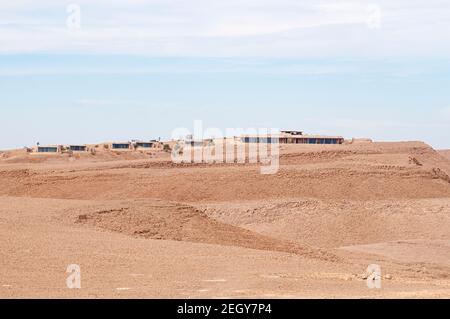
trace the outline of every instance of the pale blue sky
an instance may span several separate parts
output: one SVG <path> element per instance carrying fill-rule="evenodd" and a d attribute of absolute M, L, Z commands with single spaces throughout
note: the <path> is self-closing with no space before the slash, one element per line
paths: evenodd
<path fill-rule="evenodd" d="M 137 1 L 77 1 L 81 14 L 80 29 L 68 29 L 66 7 L 70 2 L 21 0 L 0 5 L 0 149 L 30 146 L 36 144 L 89 143 L 111 140 L 169 138 L 173 129 L 180 127 L 192 128 L 194 120 L 203 120 L 204 126 L 224 128 L 270 127 L 296 129 L 319 134 L 338 134 L 347 137 L 371 137 L 377 140 L 423 140 L 437 148 L 450 148 L 450 4 L 445 1 L 362 1 L 295 1 L 287 0 L 195 1 L 161 0 Z"/>

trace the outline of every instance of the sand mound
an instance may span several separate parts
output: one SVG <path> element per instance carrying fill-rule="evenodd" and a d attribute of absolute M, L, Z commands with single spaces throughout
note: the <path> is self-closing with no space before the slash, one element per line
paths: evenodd
<path fill-rule="evenodd" d="M 41 163 L 58 164 L 65 164 L 74 162 L 89 163 L 107 162 L 125 160 L 125 161 L 138 160 L 153 158 L 167 157 L 168 153 L 156 148 L 149 151 L 116 151 L 104 149 L 101 145 L 94 149 L 96 150 L 84 152 L 64 153 L 49 154 L 47 153 L 38 153 L 28 152 L 23 149 L 6 151 L 0 152 L 0 163 L 11 164 L 37 164 Z"/>
<path fill-rule="evenodd" d="M 358 155 L 381 154 L 381 152 L 376 150 L 339 150 L 333 149 L 335 150 L 305 150 L 298 152 L 293 153 L 289 152 L 280 155 L 280 162 L 284 164 L 306 164 L 311 163 L 330 162 L 350 156 Z M 288 150 L 293 147 L 288 146 L 284 146 L 284 150 Z"/>
<path fill-rule="evenodd" d="M 403 239 L 450 239 L 450 198 L 441 199 L 362 201 L 326 201 L 314 199 L 294 199 L 287 201 L 270 201 L 263 203 L 255 201 L 236 203 L 222 203 L 209 204 L 202 207 L 209 216 L 218 220 L 251 230 L 265 235 L 296 242 L 300 244 L 307 244 L 322 247 L 337 247 L 354 244 L 361 244 L 393 241 Z"/>
<path fill-rule="evenodd" d="M 97 206 L 74 210 L 70 214 L 74 219 L 75 223 L 93 226 L 128 235 L 160 240 L 170 240 L 243 247 L 261 250 L 286 252 L 301 255 L 307 257 L 329 260 L 338 260 L 335 256 L 322 250 L 313 249 L 305 245 L 301 245 L 285 240 L 281 240 L 258 234 L 248 230 L 217 221 L 209 217 L 203 212 L 191 206 L 174 203 L 158 201 L 141 200 L 124 202 L 117 204 L 102 204 Z"/>
<path fill-rule="evenodd" d="M 218 165 L 200 164 L 175 164 L 169 161 L 167 153 L 159 158 L 126 160 L 126 155 L 118 155 L 117 161 L 94 162 L 82 158 L 69 164 L 29 164 L 30 176 L 20 176 L 20 184 L 11 176 L 0 174 L 0 195 L 41 197 L 65 199 L 97 199 L 156 198 L 179 202 L 264 200 L 280 198 L 308 198 L 346 200 L 364 200 L 438 198 L 450 197 L 449 177 L 450 173 L 450 162 L 424 143 L 372 143 L 368 144 L 332 146 L 324 149 L 320 146 L 283 146 L 279 171 L 273 175 L 262 175 L 258 165 L 250 164 L 222 164 Z M 23 170 L 23 165 L 7 164 L 3 170 Z"/>

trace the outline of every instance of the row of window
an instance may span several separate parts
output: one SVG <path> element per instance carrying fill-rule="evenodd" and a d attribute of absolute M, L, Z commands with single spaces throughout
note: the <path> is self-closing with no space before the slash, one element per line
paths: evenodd
<path fill-rule="evenodd" d="M 340 139 L 332 138 L 300 138 L 302 139 L 294 138 L 286 138 L 282 139 L 278 138 L 256 137 L 244 137 L 242 142 L 249 143 L 281 143 L 304 144 L 340 144 L 341 140 Z"/>
<path fill-rule="evenodd" d="M 86 151 L 86 146 L 70 146 L 70 150 L 73 151 Z"/>
<path fill-rule="evenodd" d="M 112 143 L 112 148 L 115 149 L 128 149 L 130 148 L 130 144 L 118 144 L 114 143 L 113 145 Z M 153 143 L 147 142 L 138 142 L 140 143 L 136 143 L 136 145 L 137 147 L 150 148 L 153 146 Z"/>
<path fill-rule="evenodd" d="M 58 148 L 56 147 L 38 147 L 38 152 L 44 152 L 48 153 L 49 152 L 53 152 L 53 153 L 58 151 Z"/>
<path fill-rule="evenodd" d="M 310 139 L 305 139 L 305 142 L 303 143 L 312 144 L 339 144 L 340 142 L 341 141 L 337 139 L 325 138 L 308 138 Z M 301 141 L 300 143 L 302 143 Z"/>
<path fill-rule="evenodd" d="M 279 138 L 261 137 L 245 137 L 244 140 L 245 143 L 277 143 L 279 142 Z"/>
<path fill-rule="evenodd" d="M 136 145 L 139 147 L 147 148 L 151 148 L 153 145 L 153 143 L 148 143 L 142 142 L 144 143 L 137 143 Z"/>
<path fill-rule="evenodd" d="M 130 147 L 130 145 L 128 144 L 112 144 L 112 148 L 115 149 L 129 149 Z"/>

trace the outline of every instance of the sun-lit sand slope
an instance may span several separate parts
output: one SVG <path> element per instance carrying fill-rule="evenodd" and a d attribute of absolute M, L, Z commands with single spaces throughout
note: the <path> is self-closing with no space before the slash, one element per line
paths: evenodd
<path fill-rule="evenodd" d="M 450 150 L 439 150 L 439 154 L 440 154 L 450 160 Z"/>
<path fill-rule="evenodd" d="M 0 297 L 303 297 L 445 297 L 450 298 L 450 155 L 448 151 L 436 151 L 422 142 L 372 143 L 348 145 L 282 145 L 279 171 L 273 175 L 261 175 L 259 164 L 173 164 L 168 153 L 160 151 L 153 154 L 100 152 L 94 155 L 31 155 L 21 150 L 0 153 Z M 368 289 L 364 277 L 366 267 L 374 262 L 382 268 L 382 289 Z M 82 289 L 66 289 L 66 266 L 78 263 L 81 267 Z"/>

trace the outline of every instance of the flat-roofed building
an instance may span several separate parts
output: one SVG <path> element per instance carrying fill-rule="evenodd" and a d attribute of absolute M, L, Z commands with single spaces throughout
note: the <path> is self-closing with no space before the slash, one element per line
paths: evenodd
<path fill-rule="evenodd" d="M 343 144 L 344 140 L 344 138 L 340 136 L 333 136 L 311 135 L 301 135 L 303 136 L 295 137 L 279 137 L 279 143 L 282 144 Z"/>
<path fill-rule="evenodd" d="M 149 149 L 154 147 L 155 146 L 155 142 L 151 141 L 146 142 L 142 141 L 136 141 L 138 142 L 134 142 L 133 146 L 134 144 L 135 149 Z"/>
<path fill-rule="evenodd" d="M 87 146 L 85 145 L 69 145 L 68 148 L 70 151 L 77 152 L 85 152 L 87 150 Z"/>
<path fill-rule="evenodd" d="M 38 153 L 59 153 L 61 151 L 61 147 L 59 146 L 38 146 L 35 148 L 35 152 Z"/>
<path fill-rule="evenodd" d="M 269 143 L 292 144 L 341 144 L 344 142 L 344 138 L 340 136 L 334 136 L 312 135 L 305 135 L 300 131 L 281 131 L 281 134 L 269 135 L 246 135 L 241 137 L 241 142 L 246 143 Z"/>
<path fill-rule="evenodd" d="M 129 142 L 124 143 L 120 142 L 115 142 L 111 143 L 111 149 L 114 150 L 129 150 L 131 146 L 131 143 Z"/>
<path fill-rule="evenodd" d="M 153 143 L 149 142 L 137 142 L 136 145 L 138 147 L 146 148 L 150 148 L 153 147 Z"/>

